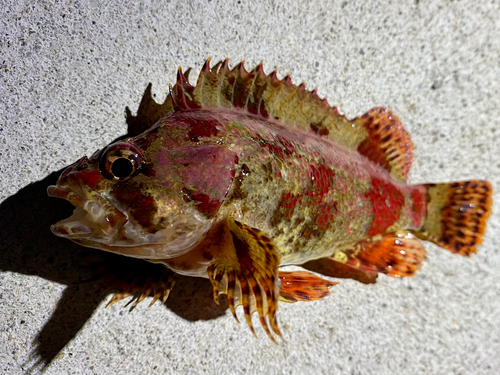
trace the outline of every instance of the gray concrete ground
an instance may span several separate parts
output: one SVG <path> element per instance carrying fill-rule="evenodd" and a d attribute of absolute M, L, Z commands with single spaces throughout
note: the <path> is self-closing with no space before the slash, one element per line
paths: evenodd
<path fill-rule="evenodd" d="M 500 197 L 498 193 L 485 239 L 479 253 L 467 260 L 427 243 L 428 260 L 417 277 L 398 280 L 381 275 L 376 284 L 367 285 L 343 279 L 328 299 L 316 302 L 280 306 L 279 319 L 287 342 L 275 346 L 259 327 L 257 341 L 244 325 L 238 325 L 224 308 L 217 308 L 210 300 L 210 284 L 196 280 L 181 280 L 166 307 L 141 305 L 129 315 L 123 302 L 105 310 L 103 301 L 108 299 L 88 277 L 83 249 L 51 235 L 48 226 L 66 215 L 67 205 L 45 196 L 45 187 L 56 179 L 54 172 L 125 134 L 124 107 L 128 105 L 135 111 L 149 81 L 157 97 L 162 99 L 179 66 L 200 68 L 206 57 L 246 60 L 248 68 L 262 61 L 267 72 L 276 68 L 281 76 L 290 73 L 296 83 L 304 81 L 349 116 L 360 115 L 373 106 L 387 106 L 401 117 L 416 146 L 411 182 L 440 182 L 477 178 L 489 179 L 498 191 L 500 184 L 500 3 L 496 1 L 244 1 L 81 1 L 73 2 L 0 0 L 0 272 L 0 373 L 20 374 L 53 357 L 46 374 L 137 374 L 156 373 L 179 374 L 307 374 L 500 374 L 500 241 Z"/>

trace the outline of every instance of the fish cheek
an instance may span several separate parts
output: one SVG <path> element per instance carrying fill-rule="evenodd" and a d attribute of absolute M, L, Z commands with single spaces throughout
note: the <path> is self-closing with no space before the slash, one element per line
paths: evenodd
<path fill-rule="evenodd" d="M 111 195 L 119 202 L 122 207 L 126 207 L 130 218 L 137 222 L 140 225 L 148 232 L 153 233 L 160 229 L 155 223 L 155 217 L 157 216 L 158 208 L 156 199 L 153 195 L 142 192 L 145 190 L 142 184 L 129 181 L 117 182 L 111 191 Z"/>
<path fill-rule="evenodd" d="M 208 218 L 213 217 L 219 209 L 227 194 L 233 182 L 237 167 L 238 159 L 236 155 L 225 147 L 209 145 L 190 148 L 185 148 L 183 157 L 177 158 L 176 162 L 181 166 L 179 175 L 183 185 L 182 190 L 184 202 L 191 205 Z"/>

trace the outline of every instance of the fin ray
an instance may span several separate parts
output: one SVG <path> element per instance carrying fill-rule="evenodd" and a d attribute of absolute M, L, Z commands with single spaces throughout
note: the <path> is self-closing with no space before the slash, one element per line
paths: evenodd
<path fill-rule="evenodd" d="M 302 267 L 304 268 L 323 275 L 335 278 L 352 279 L 365 284 L 375 283 L 378 276 L 378 272 L 372 271 L 365 271 L 358 268 L 354 268 L 343 263 L 329 258 L 320 258 L 303 264 Z"/>
<path fill-rule="evenodd" d="M 292 272 L 280 271 L 279 276 L 281 282 L 280 287 L 280 300 L 285 302 L 310 301 L 319 300 L 331 294 L 330 288 L 339 283 L 337 282 L 333 282 L 319 277 L 307 271 L 296 271 Z"/>
<path fill-rule="evenodd" d="M 406 231 L 401 230 L 394 233 L 390 233 L 379 236 L 360 242 L 353 250 L 342 253 L 342 257 L 334 255 L 334 260 L 339 260 L 343 258 L 342 262 L 347 265 L 367 271 L 384 273 L 395 278 L 414 276 L 416 271 L 420 269 L 422 265 L 422 261 L 426 258 L 426 251 L 424 246 L 416 236 Z"/>
<path fill-rule="evenodd" d="M 268 237 L 257 229 L 249 227 L 232 219 L 227 219 L 222 225 L 226 234 L 220 237 L 223 243 L 220 247 L 220 253 L 216 255 L 206 271 L 213 286 L 214 300 L 218 302 L 218 294 L 226 294 L 230 310 L 237 321 L 236 307 L 243 305 L 245 320 L 255 336 L 255 332 L 252 322 L 252 315 L 257 312 L 263 328 L 270 339 L 276 342 L 270 330 L 281 337 L 281 333 L 277 325 L 276 316 L 278 297 L 277 280 L 279 261 L 279 251 Z"/>
<path fill-rule="evenodd" d="M 131 305 L 130 311 L 131 311 L 148 296 L 154 297 L 148 307 L 150 307 L 159 299 L 163 305 L 167 300 L 169 295 L 175 284 L 175 274 L 171 271 L 162 267 L 161 272 L 155 272 L 148 277 L 140 275 L 133 278 L 130 277 L 126 277 L 118 281 L 117 285 L 114 288 L 113 296 L 105 306 L 108 307 L 127 298 L 132 297 L 124 307 Z"/>

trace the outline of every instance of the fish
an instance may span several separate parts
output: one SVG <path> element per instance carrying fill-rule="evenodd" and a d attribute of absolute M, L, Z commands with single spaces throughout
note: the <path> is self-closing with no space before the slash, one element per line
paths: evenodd
<path fill-rule="evenodd" d="M 48 187 L 48 196 L 65 199 L 75 206 L 73 215 L 51 226 L 53 233 L 83 246 L 161 264 L 165 267 L 162 282 L 136 295 L 132 292 L 115 295 L 110 304 L 133 294 L 137 303 L 150 295 L 165 302 L 179 275 L 208 278 L 212 284 L 214 301 L 219 304 L 219 295 L 226 295 L 228 307 L 238 322 L 236 308 L 242 306 L 247 324 L 255 336 L 252 317 L 255 312 L 264 330 L 272 340 L 282 336 L 276 317 L 279 302 L 315 301 L 330 295 L 334 282 L 307 271 L 284 271 L 280 267 L 311 262 L 327 267 L 328 262 L 370 274 L 383 274 L 396 278 L 413 276 L 421 267 L 426 255 L 423 239 L 457 254 L 468 256 L 476 252 L 484 234 L 492 203 L 492 186 L 484 179 L 446 183 L 408 184 L 407 179 L 413 160 L 413 142 L 398 117 L 388 109 L 378 107 L 355 119 L 348 119 L 314 91 L 307 90 L 305 84 L 295 85 L 289 75 L 279 80 L 276 71 L 266 75 L 262 63 L 249 72 L 242 61 L 230 70 L 228 58 L 212 66 L 207 58 L 194 85 L 190 85 L 187 74 L 179 67 L 176 81 L 162 104 L 152 103 L 148 116 L 135 118 L 142 130 L 80 159 L 63 171 L 56 184 Z"/>

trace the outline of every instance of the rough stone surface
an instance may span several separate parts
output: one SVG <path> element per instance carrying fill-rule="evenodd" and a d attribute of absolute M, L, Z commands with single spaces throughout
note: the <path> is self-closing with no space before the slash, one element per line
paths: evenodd
<path fill-rule="evenodd" d="M 329 298 L 314 303 L 280 304 L 279 319 L 287 342 L 275 346 L 259 328 L 257 341 L 244 325 L 238 325 L 226 310 L 211 303 L 210 285 L 200 280 L 181 280 L 166 306 L 141 304 L 130 314 L 123 303 L 104 309 L 106 297 L 89 278 L 84 263 L 87 251 L 49 234 L 48 225 L 66 216 L 67 205 L 45 196 L 45 187 L 57 177 L 54 173 L 85 154 L 91 154 L 125 132 L 124 106 L 135 110 L 149 81 L 157 98 L 163 99 L 178 66 L 200 68 L 206 57 L 246 60 L 248 68 L 263 61 L 267 73 L 276 68 L 280 76 L 290 73 L 297 84 L 304 80 L 348 116 L 360 115 L 373 106 L 387 106 L 402 119 L 416 146 L 411 182 L 439 182 L 475 178 L 489 179 L 498 191 L 500 184 L 500 3 L 496 1 L 283 1 L 124 1 L 25 1 L 2 0 L 0 14 L 0 372 L 15 375 L 38 369 L 36 360 L 54 357 L 45 374 L 180 374 L 314 374 L 499 374 L 500 370 L 500 246 L 500 198 L 498 194 L 481 251 L 467 260 L 427 243 L 428 260 L 417 277 L 399 280 L 381 276 L 376 284 L 366 285 L 343 279 Z"/>

